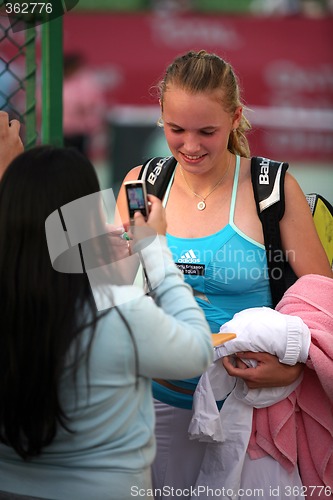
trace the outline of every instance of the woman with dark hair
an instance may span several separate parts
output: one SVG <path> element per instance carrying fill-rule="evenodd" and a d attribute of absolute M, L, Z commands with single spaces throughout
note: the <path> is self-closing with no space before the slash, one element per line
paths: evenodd
<path fill-rule="evenodd" d="M 71 240 L 70 230 L 66 225 L 64 208 L 75 201 L 98 193 L 100 189 L 94 168 L 84 156 L 72 149 L 39 146 L 23 153 L 11 162 L 0 183 L 0 307 L 0 490 L 8 493 L 8 498 L 17 498 L 13 494 L 52 499 L 127 499 L 139 492 L 142 499 L 148 497 L 151 486 L 149 469 L 155 454 L 154 417 L 151 389 L 151 377 L 171 378 L 190 377 L 202 373 L 212 360 L 212 347 L 209 328 L 188 287 L 173 262 L 165 241 L 166 224 L 163 207 L 157 198 L 150 196 L 151 208 L 147 223 L 140 214 L 136 214 L 131 251 L 143 250 L 147 272 L 154 271 L 156 248 L 150 249 L 150 240 L 138 238 L 139 231 L 157 233 L 164 270 L 164 279 L 159 281 L 149 297 L 135 285 L 109 286 L 109 298 L 114 306 L 101 312 L 96 306 L 88 272 L 73 271 L 57 272 L 52 266 L 45 231 L 45 222 L 53 214 L 59 214 L 64 238 Z M 87 227 L 100 225 L 96 234 L 100 236 L 103 223 L 108 231 L 99 206 L 93 211 L 90 204 L 85 214 Z M 109 236 L 94 243 L 100 265 L 105 264 L 106 248 L 98 248 L 108 244 L 112 255 L 111 240 Z M 61 245 L 61 230 L 55 242 Z"/>

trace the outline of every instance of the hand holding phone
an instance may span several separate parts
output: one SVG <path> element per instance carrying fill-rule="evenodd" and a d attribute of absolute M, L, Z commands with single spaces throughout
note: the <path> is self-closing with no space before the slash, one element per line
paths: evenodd
<path fill-rule="evenodd" d="M 146 189 L 145 182 L 141 180 L 135 180 L 133 181 L 128 181 L 124 183 L 126 194 L 129 216 L 130 220 L 133 220 L 135 212 L 140 212 L 147 222 L 149 211 L 147 195 Z"/>
<path fill-rule="evenodd" d="M 166 233 L 166 219 L 165 210 L 160 199 L 153 195 L 149 195 L 149 203 L 148 199 L 145 182 L 141 180 L 125 181 L 124 184 L 129 215 L 131 222 L 131 226 L 134 226 L 134 215 L 137 211 L 143 216 L 145 223 L 136 220 L 135 226 L 140 226 L 147 225 L 158 234 L 165 235 Z"/>

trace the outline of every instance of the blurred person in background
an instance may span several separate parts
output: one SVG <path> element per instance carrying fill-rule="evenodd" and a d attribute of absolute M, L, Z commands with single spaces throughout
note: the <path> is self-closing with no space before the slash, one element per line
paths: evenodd
<path fill-rule="evenodd" d="M 104 131 L 106 106 L 103 92 L 99 83 L 87 66 L 84 57 L 78 52 L 64 54 L 64 61 L 63 102 L 63 123 L 64 143 L 65 147 L 74 147 L 86 156 L 90 158 L 92 154 L 93 140 Z"/>

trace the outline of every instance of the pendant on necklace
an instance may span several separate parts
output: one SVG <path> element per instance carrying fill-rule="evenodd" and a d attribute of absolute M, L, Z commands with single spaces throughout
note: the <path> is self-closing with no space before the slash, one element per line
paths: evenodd
<path fill-rule="evenodd" d="M 204 201 L 203 200 L 201 201 L 197 204 L 197 209 L 201 211 L 205 209 L 206 207 L 206 205 Z"/>

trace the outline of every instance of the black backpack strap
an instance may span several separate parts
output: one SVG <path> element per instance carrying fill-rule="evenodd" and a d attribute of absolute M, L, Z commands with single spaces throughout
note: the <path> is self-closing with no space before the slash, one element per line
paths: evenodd
<path fill-rule="evenodd" d="M 168 185 L 177 163 L 176 159 L 172 156 L 167 157 L 155 157 L 148 160 L 142 167 L 139 174 L 139 179 L 145 180 L 148 194 L 152 194 L 162 199 L 164 195 Z"/>
<path fill-rule="evenodd" d="M 253 157 L 251 160 L 251 176 L 258 215 L 262 223 L 268 265 L 268 269 L 273 305 L 275 307 L 286 290 L 285 269 L 284 253 L 282 248 L 279 223 L 284 214 L 285 207 L 284 190 L 284 180 L 286 171 L 289 166 L 287 163 L 274 161 L 261 157 Z"/>

